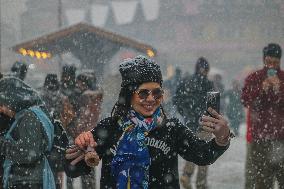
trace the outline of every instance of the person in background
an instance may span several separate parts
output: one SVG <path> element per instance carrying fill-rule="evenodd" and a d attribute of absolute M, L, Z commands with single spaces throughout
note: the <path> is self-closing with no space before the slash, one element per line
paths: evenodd
<path fill-rule="evenodd" d="M 254 181 L 253 188 L 262 189 L 266 189 L 273 188 L 275 179 L 277 181 L 280 189 L 284 189 L 284 155 L 283 151 L 284 147 L 284 72 L 280 67 L 282 50 L 279 44 L 271 43 L 263 48 L 263 61 L 264 65 L 262 69 L 256 71 L 247 76 L 242 91 L 242 101 L 245 107 L 248 108 L 249 116 L 249 127 L 251 135 L 250 151 L 247 154 L 248 158 L 247 159 L 252 165 L 246 168 L 250 168 L 252 170 L 246 170 L 246 173 L 251 172 L 253 177 L 246 181 L 246 186 L 249 187 L 248 181 Z"/>
<path fill-rule="evenodd" d="M 232 82 L 232 88 L 226 91 L 223 96 L 224 96 L 226 105 L 225 107 L 225 111 L 230 123 L 231 128 L 232 128 L 235 135 L 238 136 L 239 134 L 239 129 L 240 125 L 244 120 L 244 110 L 243 106 L 241 102 L 241 86 L 239 82 L 240 81 L 234 80 Z"/>
<path fill-rule="evenodd" d="M 16 61 L 11 68 L 11 72 L 12 76 L 16 77 L 22 80 L 23 80 L 27 77 L 26 76 L 28 70 L 28 66 L 25 64 L 27 63 Z"/>
<path fill-rule="evenodd" d="M 74 113 L 74 116 L 68 125 L 67 130 L 73 141 L 81 132 L 88 131 L 95 127 L 98 121 L 101 110 L 102 96 L 102 92 L 98 90 L 92 90 L 97 88 L 95 83 L 96 79 L 93 72 L 88 71 L 84 72 L 79 74 L 76 78 L 75 86 L 72 93 L 69 97 L 70 102 Z M 90 174 L 81 176 L 82 186 L 83 189 L 89 189 L 96 188 L 95 175 L 95 169 L 91 170 Z M 68 177 L 68 188 L 73 188 L 72 183 Z"/>
<path fill-rule="evenodd" d="M 97 88 L 95 87 L 96 83 L 94 83 L 96 79 L 94 75 L 87 72 L 83 72 L 78 75 L 76 79 L 76 83 L 74 91 L 74 96 L 70 97 L 76 113 L 73 123 L 70 127 L 69 133 L 71 133 L 72 138 L 75 139 L 80 133 L 89 131 L 94 128 L 99 120 L 99 115 L 100 117 L 102 99 L 103 95 L 101 91 L 97 90 L 92 90 Z M 82 184 L 83 189 L 96 189 L 95 170 L 93 167 L 92 170 L 88 175 L 81 176 Z"/>
<path fill-rule="evenodd" d="M 55 176 L 59 169 L 62 169 L 62 159 L 64 150 L 68 144 L 68 140 L 59 123 L 52 119 L 38 93 L 20 79 L 12 77 L 8 77 L 0 79 L 0 113 L 5 116 L 9 127 L 7 132 L 5 132 L 5 136 L 0 136 L 0 155 L 6 157 L 3 166 L 4 170 L 3 183 L 3 189 L 51 189 L 60 188 L 60 181 L 56 180 Z"/>
<path fill-rule="evenodd" d="M 96 74 L 95 76 L 95 71 L 92 69 L 84 69 L 80 71 L 82 72 L 80 73 L 84 73 L 83 74 L 88 76 L 90 83 L 90 90 L 94 91 L 98 90 L 97 81 Z"/>
<path fill-rule="evenodd" d="M 176 67 L 174 75 L 170 78 L 169 77 L 166 81 L 165 80 L 163 84 L 164 92 L 164 99 L 163 104 L 164 102 L 164 108 L 167 113 L 171 116 L 175 116 L 176 118 L 178 112 L 177 112 L 175 104 L 172 102 L 174 102 L 173 98 L 174 99 L 177 86 L 178 86 L 181 81 L 182 77 L 181 69 Z"/>
<path fill-rule="evenodd" d="M 63 126 L 65 127 L 66 123 L 66 119 L 62 119 L 64 118 L 62 117 L 68 114 L 62 111 L 68 111 L 70 110 L 65 110 L 64 108 L 67 102 L 67 97 L 60 93 L 60 84 L 59 82 L 56 74 L 47 74 L 44 83 L 42 90 L 40 92 L 41 97 L 44 102 L 49 113 L 52 117 L 53 119 L 60 120 Z M 64 176 L 63 178 L 64 172 L 64 170 L 60 169 L 62 170 L 58 170 L 57 176 L 58 178 L 61 182 L 63 184 Z M 60 187 L 62 188 L 63 185 Z"/>
<path fill-rule="evenodd" d="M 60 84 L 59 82 L 56 74 L 47 74 L 45 79 L 43 87 L 41 91 L 41 96 L 45 103 L 49 112 L 53 116 L 57 119 L 60 119 L 60 115 L 61 111 L 63 94 L 60 93 Z"/>
<path fill-rule="evenodd" d="M 67 96 L 60 92 L 60 84 L 59 82 L 56 74 L 47 74 L 45 80 L 43 87 L 41 91 L 41 97 L 45 103 L 46 106 L 49 112 L 54 119 L 62 121 L 61 122 L 63 127 L 66 129 L 68 124 L 73 120 L 75 114 L 71 103 Z"/>
<path fill-rule="evenodd" d="M 72 128 L 74 128 L 74 121 L 76 117 L 76 110 L 77 110 L 75 106 L 78 102 L 76 101 L 79 99 L 74 99 L 76 92 L 75 93 L 76 77 L 76 67 L 73 65 L 64 65 L 62 68 L 60 84 L 60 93 L 66 98 L 63 98 L 63 111 L 60 117 L 61 117 L 62 122 L 67 132 L 69 138 L 73 143 L 74 137 L 73 135 L 72 137 Z M 73 189 L 73 179 L 69 177 L 67 177 L 67 189 Z"/>
<path fill-rule="evenodd" d="M 64 65 L 62 69 L 61 78 L 61 85 L 60 89 L 63 94 L 68 97 L 73 94 L 75 86 L 76 78 L 76 67 L 72 65 Z"/>
<path fill-rule="evenodd" d="M 199 127 L 199 123 L 200 119 L 206 110 L 206 102 L 207 92 L 213 91 L 213 84 L 207 77 L 210 69 L 208 61 L 203 57 L 201 57 L 197 60 L 195 68 L 195 72 L 192 76 L 184 78 L 180 83 L 177 89 L 175 97 L 175 103 L 177 107 L 178 112 L 185 118 L 185 122 L 188 128 L 192 130 L 196 135 L 202 139 L 207 140 L 211 140 L 211 134 L 203 130 Z M 195 166 L 194 162 L 186 162 L 183 171 L 180 181 L 185 189 L 191 189 L 191 180 L 196 166 Z M 197 170 L 196 189 L 207 189 L 207 174 L 208 166 L 197 166 Z"/>
<path fill-rule="evenodd" d="M 253 172 L 254 169 L 253 168 L 254 164 L 250 161 L 252 161 L 251 155 L 250 157 L 252 151 L 251 150 L 252 135 L 251 131 L 250 114 L 250 113 L 247 108 L 245 108 L 246 116 L 246 123 L 247 127 L 246 130 L 246 154 L 245 171 L 245 189 L 254 189 L 255 182 L 254 177 L 256 173 Z"/>
<path fill-rule="evenodd" d="M 4 137 L 6 133 L 11 126 L 14 120 L 14 119 L 1 112 L 0 115 L 0 137 Z M 5 156 L 1 154 L 0 155 L 0 189 L 3 189 L 3 181 L 2 183 L 3 177 L 3 172 L 4 174 L 3 166 L 2 166 L 5 160 Z M 0 79 L 4 78 L 3 77 L 2 73 L 0 71 Z"/>
<path fill-rule="evenodd" d="M 99 118 L 101 111 L 101 106 L 103 97 L 103 93 L 95 87 L 93 76 L 88 73 L 82 73 L 77 76 L 76 87 L 81 91 L 81 95 L 79 97 L 79 101 L 80 101 L 78 118 L 76 124 L 76 133 L 80 134 L 80 133 L 91 130 L 95 127 L 99 120 Z"/>
<path fill-rule="evenodd" d="M 139 188 L 147 188 L 151 189 L 162 188 L 180 188 L 179 184 L 178 163 L 178 155 L 187 160 L 200 165 L 207 165 L 212 163 L 228 149 L 230 141 L 230 132 L 226 119 L 211 108 L 207 110 L 212 113 L 214 117 L 203 116 L 200 124 L 207 131 L 213 133 L 216 137 L 207 142 L 198 138 L 195 134 L 185 126 L 176 118 L 169 119 L 163 110 L 161 103 L 163 99 L 163 90 L 162 85 L 163 81 L 160 67 L 155 61 L 143 56 L 138 56 L 134 58 L 125 60 L 119 67 L 122 78 L 121 88 L 118 99 L 112 110 L 112 116 L 101 120 L 93 130 L 81 133 L 75 140 L 76 147 L 66 151 L 66 157 L 67 161 L 66 172 L 69 176 L 76 177 L 90 172 L 90 166 L 96 166 L 101 158 L 102 160 L 101 179 L 100 186 L 106 188 L 130 188 L 134 189 Z M 84 151 L 89 149 L 90 147 L 95 148 L 93 160 L 91 165 Z"/>

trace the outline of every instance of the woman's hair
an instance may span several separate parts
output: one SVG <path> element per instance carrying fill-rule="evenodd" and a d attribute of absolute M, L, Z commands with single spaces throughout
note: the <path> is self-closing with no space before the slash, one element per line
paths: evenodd
<path fill-rule="evenodd" d="M 122 87 L 119 94 L 119 98 L 118 100 L 113 107 L 111 113 L 111 117 L 115 119 L 116 120 L 120 119 L 121 117 L 125 117 L 128 113 L 131 108 L 131 100 L 132 96 L 139 85 L 138 86 L 134 86 Z M 166 118 L 165 112 L 162 106 L 162 104 L 160 107 L 162 111 L 163 116 Z"/>
<path fill-rule="evenodd" d="M 135 90 L 133 90 L 133 91 L 126 87 L 122 87 L 119 94 L 119 98 L 117 102 L 115 104 L 112 109 L 111 116 L 112 117 L 116 119 L 118 119 L 127 115 L 128 111 L 130 110 L 131 104 L 131 98 Z"/>

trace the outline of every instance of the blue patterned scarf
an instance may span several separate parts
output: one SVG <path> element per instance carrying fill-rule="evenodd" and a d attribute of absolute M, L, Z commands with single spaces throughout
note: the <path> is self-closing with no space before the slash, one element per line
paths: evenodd
<path fill-rule="evenodd" d="M 116 185 L 117 189 L 142 189 L 140 188 L 146 189 L 148 188 L 149 172 L 149 167 L 151 162 L 150 157 L 149 151 L 145 142 L 145 138 L 152 129 L 162 122 L 161 111 L 159 107 L 154 113 L 151 118 L 145 118 L 134 110 L 131 110 L 125 118 L 119 120 L 118 123 L 121 129 L 124 131 L 123 134 L 118 142 L 116 153 L 112 161 L 111 167 L 113 175 L 116 180 Z"/>

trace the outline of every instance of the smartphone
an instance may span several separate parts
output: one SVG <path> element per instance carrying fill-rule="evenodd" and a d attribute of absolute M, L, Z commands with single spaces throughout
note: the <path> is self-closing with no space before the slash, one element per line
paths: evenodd
<path fill-rule="evenodd" d="M 277 74 L 277 70 L 273 69 L 274 68 L 269 68 L 267 71 L 267 75 L 268 77 L 272 77 L 276 75 Z"/>
<path fill-rule="evenodd" d="M 220 92 L 216 91 L 211 91 L 213 92 L 207 92 L 206 103 L 206 110 L 207 114 L 211 116 L 212 118 L 213 116 L 207 111 L 209 107 L 213 108 L 213 109 L 219 113 L 220 113 Z"/>

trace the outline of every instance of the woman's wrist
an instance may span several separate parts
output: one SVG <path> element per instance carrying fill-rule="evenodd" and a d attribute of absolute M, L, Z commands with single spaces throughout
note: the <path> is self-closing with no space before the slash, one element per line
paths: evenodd
<path fill-rule="evenodd" d="M 229 129 L 228 135 L 227 135 L 224 137 L 215 137 L 215 141 L 217 145 L 222 146 L 227 146 L 229 144 L 230 140 L 230 139 L 234 137 L 233 132 L 232 134 L 230 130 Z"/>
<path fill-rule="evenodd" d="M 216 138 L 215 137 L 215 141 L 218 146 L 227 146 L 229 144 L 230 140 L 225 141 L 221 141 Z"/>

